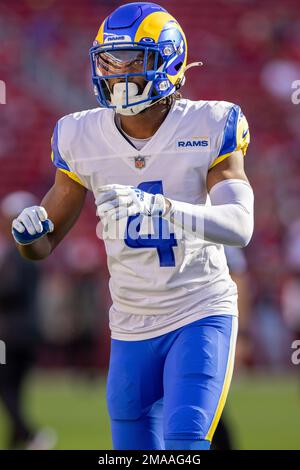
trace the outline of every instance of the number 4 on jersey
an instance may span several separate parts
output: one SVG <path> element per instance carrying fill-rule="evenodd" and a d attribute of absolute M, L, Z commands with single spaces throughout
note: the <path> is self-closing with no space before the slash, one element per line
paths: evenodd
<path fill-rule="evenodd" d="M 175 266 L 175 259 L 173 247 L 178 245 L 174 233 L 169 232 L 168 222 L 161 217 L 152 217 L 153 222 L 154 234 L 143 235 L 139 235 L 135 238 L 131 237 L 129 228 L 133 221 L 139 219 L 136 228 L 136 232 L 139 233 L 142 220 L 141 214 L 137 214 L 137 215 L 129 217 L 127 222 L 125 242 L 128 247 L 136 249 L 141 248 L 155 248 L 159 257 L 160 267 L 168 267 Z M 163 190 L 162 181 L 151 181 L 149 182 L 144 182 L 139 184 L 138 188 L 143 191 L 154 194 L 163 194 Z"/>

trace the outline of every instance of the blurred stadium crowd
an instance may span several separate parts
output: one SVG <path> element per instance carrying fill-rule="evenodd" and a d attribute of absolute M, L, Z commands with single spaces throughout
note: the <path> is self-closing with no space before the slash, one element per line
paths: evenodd
<path fill-rule="evenodd" d="M 249 292 L 251 300 L 251 313 L 249 332 L 253 345 L 247 359 L 247 366 L 290 367 L 291 342 L 300 328 L 300 106 L 292 103 L 292 83 L 300 77 L 300 9 L 298 0 L 213 0 L 161 0 L 161 4 L 179 19 L 187 35 L 189 47 L 189 61 L 202 60 L 205 66 L 187 72 L 187 82 L 182 91 L 184 96 L 194 99 L 211 99 L 233 101 L 241 106 L 249 121 L 252 139 L 246 159 L 246 168 L 256 195 L 256 224 L 253 239 L 245 251 L 249 272 Z M 0 0 L 0 79 L 6 83 L 6 105 L 0 105 L 0 204 L 9 193 L 22 190 L 33 193 L 39 200 L 52 184 L 55 171 L 50 159 L 50 139 L 56 120 L 64 114 L 96 106 L 91 83 L 88 52 L 100 23 L 111 10 L 124 2 L 113 0 L 14 0 L 8 1 Z M 36 358 L 41 366 L 105 367 L 107 363 L 109 338 L 107 314 L 110 301 L 108 292 L 106 263 L 103 245 L 96 237 L 95 227 L 97 222 L 93 200 L 90 196 L 79 222 L 50 259 L 36 264 L 34 269 L 24 268 L 23 279 L 19 286 L 7 268 L 9 263 L 17 269 L 19 262 L 9 235 L 1 224 L 0 241 L 1 288 L 0 293 L 0 324 L 7 311 L 21 312 L 27 309 L 29 318 L 34 314 L 40 343 L 36 343 L 33 328 L 30 334 L 35 344 L 40 344 Z M 34 297 L 26 300 L 25 284 Z M 16 327 L 24 338 L 21 321 Z M 12 302 L 23 296 L 23 302 Z"/>

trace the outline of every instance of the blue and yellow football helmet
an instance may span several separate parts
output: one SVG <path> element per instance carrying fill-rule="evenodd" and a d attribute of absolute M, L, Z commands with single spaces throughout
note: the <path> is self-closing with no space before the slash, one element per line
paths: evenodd
<path fill-rule="evenodd" d="M 159 100 L 171 95 L 183 85 L 187 56 L 187 44 L 184 32 L 176 20 L 165 9 L 154 3 L 137 2 L 123 5 L 106 18 L 100 27 L 92 48 L 90 50 L 90 56 L 92 68 L 92 77 L 95 93 L 99 102 L 102 107 L 113 108 L 119 113 L 125 115 L 133 115 L 139 113 Z M 140 77 L 144 79 L 134 81 L 134 77 Z"/>

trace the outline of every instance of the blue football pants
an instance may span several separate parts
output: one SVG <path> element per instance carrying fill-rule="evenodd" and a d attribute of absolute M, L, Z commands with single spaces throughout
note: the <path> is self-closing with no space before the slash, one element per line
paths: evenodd
<path fill-rule="evenodd" d="M 226 315 L 215 315 L 198 320 L 168 333 L 151 339 L 136 341 L 124 341 L 112 339 L 107 386 L 107 401 L 111 424 L 113 448 L 120 450 L 150 450 L 208 448 L 225 404 L 232 376 L 237 332 L 237 317 Z"/>

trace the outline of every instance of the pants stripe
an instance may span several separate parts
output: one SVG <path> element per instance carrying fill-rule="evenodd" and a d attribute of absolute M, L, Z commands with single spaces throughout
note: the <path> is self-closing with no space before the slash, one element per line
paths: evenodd
<path fill-rule="evenodd" d="M 220 418 L 225 405 L 233 373 L 235 352 L 237 334 L 238 326 L 238 321 L 237 317 L 232 317 L 232 327 L 230 343 L 230 347 L 228 355 L 228 359 L 224 381 L 221 394 L 219 400 L 214 417 L 205 439 L 212 441 L 213 436 Z"/>

